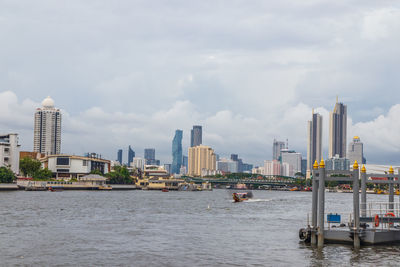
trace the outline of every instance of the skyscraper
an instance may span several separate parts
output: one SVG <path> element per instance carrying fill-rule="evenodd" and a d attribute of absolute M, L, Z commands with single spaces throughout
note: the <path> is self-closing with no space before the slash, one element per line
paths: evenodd
<path fill-rule="evenodd" d="M 34 152 L 38 152 L 43 153 L 47 155 L 56 154 L 60 154 L 61 140 L 61 115 L 60 110 L 54 107 L 54 102 L 49 96 L 43 100 L 42 104 L 42 108 L 37 108 L 35 113 L 34 126 Z"/>
<path fill-rule="evenodd" d="M 131 166 L 131 162 L 132 163 L 135 156 L 135 152 L 134 151 L 129 144 L 128 151 L 128 166 Z"/>
<path fill-rule="evenodd" d="M 354 162 L 356 159 L 358 163 L 361 164 L 366 164 L 366 161 L 363 155 L 363 144 L 358 136 L 354 136 L 353 141 L 353 142 L 349 144 L 348 151 L 348 158 L 351 166 Z"/>
<path fill-rule="evenodd" d="M 274 139 L 273 144 L 273 160 L 279 160 L 281 156 L 281 150 L 284 149 L 285 149 L 285 142 L 281 141 L 276 141 L 278 140 Z"/>
<path fill-rule="evenodd" d="M 346 158 L 346 151 L 347 143 L 346 139 L 347 131 L 347 106 L 342 103 L 339 103 L 337 99 L 334 109 L 330 114 L 329 137 L 329 158 L 333 158 L 335 155 L 339 155 L 339 158 Z"/>
<path fill-rule="evenodd" d="M 195 125 L 191 131 L 191 147 L 193 147 L 198 146 L 202 144 L 202 126 Z"/>
<path fill-rule="evenodd" d="M 171 168 L 171 173 L 174 174 L 179 174 L 183 159 L 182 156 L 182 141 L 183 131 L 181 130 L 176 130 L 175 133 L 175 135 L 172 142 L 172 154 L 173 160 Z"/>
<path fill-rule="evenodd" d="M 117 160 L 120 164 L 121 166 L 122 164 L 123 150 L 121 149 L 119 149 L 117 155 Z"/>
<path fill-rule="evenodd" d="M 153 148 L 148 148 L 144 149 L 144 156 L 146 164 L 147 165 L 154 165 L 156 164 L 155 155 L 155 149 Z"/>
<path fill-rule="evenodd" d="M 312 119 L 312 120 L 308 122 L 308 135 L 307 158 L 307 176 L 309 179 L 310 175 L 310 170 L 312 170 L 315 161 L 316 159 L 319 163 L 321 161 L 322 155 L 322 117 L 320 114 L 316 113 L 315 114 L 313 110 Z"/>
<path fill-rule="evenodd" d="M 203 170 L 207 171 L 211 171 L 216 170 L 216 158 L 213 149 L 207 146 L 201 145 L 193 147 L 189 147 L 188 158 L 188 174 L 190 175 L 197 176 L 201 176 L 201 174 Z"/>

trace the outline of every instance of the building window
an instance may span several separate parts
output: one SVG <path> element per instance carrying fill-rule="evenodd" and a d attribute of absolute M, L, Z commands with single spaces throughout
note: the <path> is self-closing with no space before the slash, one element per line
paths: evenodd
<path fill-rule="evenodd" d="M 69 166 L 70 162 L 69 164 L 69 158 L 67 157 L 57 157 L 57 165 L 62 165 Z"/>
<path fill-rule="evenodd" d="M 82 162 L 83 166 L 87 166 L 87 160 L 83 160 Z"/>

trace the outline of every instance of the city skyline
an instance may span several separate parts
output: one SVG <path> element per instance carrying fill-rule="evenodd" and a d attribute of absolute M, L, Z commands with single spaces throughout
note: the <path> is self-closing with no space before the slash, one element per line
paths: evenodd
<path fill-rule="evenodd" d="M 322 145 L 323 146 L 322 150 L 322 154 L 324 158 L 329 158 L 328 153 L 328 148 L 325 142 L 328 144 L 330 140 L 326 140 L 326 134 L 330 135 L 329 134 L 329 129 L 326 128 L 326 124 L 323 124 L 323 139 L 324 141 Z M 251 160 L 245 160 L 252 163 L 255 165 L 260 164 L 259 166 L 262 166 L 264 160 L 269 159 L 273 157 L 273 152 L 270 156 L 268 153 L 264 153 L 265 157 L 263 158 L 258 158 Z M 306 157 L 307 153 L 305 148 L 294 145 L 294 146 L 290 147 L 301 153 Z M 183 149 L 184 152 L 185 149 L 190 147 L 190 142 L 191 136 L 183 137 L 183 143 L 186 143 Z M 172 163 L 172 156 L 170 160 L 166 155 L 161 155 L 161 162 L 166 163 Z M 220 152 L 217 147 L 217 155 L 229 156 L 231 153 L 231 151 Z M 326 109 L 322 108 L 317 108 L 323 113 L 325 113 L 325 116 L 329 116 L 330 112 Z M 102 152 L 102 154 L 107 156 L 109 158 L 114 160 L 114 158 L 111 154 L 113 153 L 106 153 Z M 77 154 L 77 151 L 63 152 L 61 153 Z M 372 163 L 378 163 L 388 164 L 390 163 L 376 161 Z M 281 134 L 278 136 L 291 136 L 286 133 L 285 134 Z M 22 146 L 22 150 L 30 150 L 25 148 L 27 146 Z M 86 153 L 86 149 L 80 153 L 82 154 Z M 26 145 L 26 139 L 25 142 L 23 140 L 21 143 Z M 352 139 L 353 138 L 347 135 L 348 139 Z M 273 146 L 269 145 L 269 149 L 273 148 Z M 247 155 L 246 151 L 242 154 Z M 60 110 L 61 114 L 63 113 L 63 110 Z M 190 139 L 185 141 L 185 138 Z M 392 162 L 394 163 L 389 164 L 396 164 L 396 162 Z M 348 146 L 351 144 L 349 143 L 346 145 Z M 233 150 L 237 150 L 234 147 Z M 114 155 L 115 155 L 115 150 L 114 151 Z M 139 149 L 141 149 L 139 145 Z M 145 149 L 145 147 L 142 148 Z M 351 122 L 351 117 L 350 120 Z M 247 158 L 249 157 L 244 157 Z"/>
<path fill-rule="evenodd" d="M 21 149 L 33 151 L 32 112 L 48 94 L 54 99 L 63 116 L 62 153 L 79 154 L 94 150 L 108 158 L 115 159 L 115 151 L 131 143 L 137 152 L 147 147 L 156 147 L 159 160 L 171 163 L 170 141 L 176 128 L 184 130 L 183 151 L 190 146 L 190 130 L 193 125 L 204 126 L 203 143 L 212 147 L 222 156 L 237 152 L 247 162 L 262 166 L 263 160 L 272 158 L 271 139 L 290 140 L 290 147 L 305 156 L 307 132 L 305 124 L 313 107 L 325 118 L 323 133 L 323 156 L 327 159 L 329 114 L 337 94 L 348 107 L 347 140 L 359 135 L 364 144 L 364 153 L 369 162 L 385 164 L 399 164 L 400 138 L 398 134 L 400 107 L 397 85 L 400 81 L 396 71 L 400 6 L 386 2 L 367 1 L 350 3 L 321 1 L 301 2 L 236 1 L 225 5 L 207 5 L 199 3 L 168 4 L 158 0 L 147 3 L 121 0 L 118 4 L 102 0 L 85 3 L 71 3 L 64 9 L 57 3 L 48 4 L 41 0 L 36 1 L 34 5 L 24 0 L 20 2 L 11 2 L 2 8 L 0 36 L 7 42 L 0 50 L 2 75 L 0 82 L 0 128 L 4 132 L 19 132 Z"/>

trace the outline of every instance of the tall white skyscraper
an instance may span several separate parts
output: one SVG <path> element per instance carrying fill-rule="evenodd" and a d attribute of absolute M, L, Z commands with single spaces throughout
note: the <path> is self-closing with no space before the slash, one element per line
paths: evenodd
<path fill-rule="evenodd" d="M 34 151 L 37 152 L 43 153 L 47 155 L 56 154 L 60 154 L 61 140 L 61 114 L 60 110 L 55 108 L 53 99 L 47 96 L 42 102 L 42 107 L 37 109 L 35 113 L 34 126 Z"/>
<path fill-rule="evenodd" d="M 312 167 L 316 159 L 319 163 L 320 162 L 322 157 L 322 117 L 320 114 L 316 113 L 315 114 L 313 110 L 312 119 L 312 120 L 308 122 L 308 135 L 307 158 L 307 177 L 309 178 L 310 174 L 310 170 L 312 170 Z"/>

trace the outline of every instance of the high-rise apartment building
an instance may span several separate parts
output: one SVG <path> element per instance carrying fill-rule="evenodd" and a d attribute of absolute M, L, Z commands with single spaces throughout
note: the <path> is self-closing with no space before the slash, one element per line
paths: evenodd
<path fill-rule="evenodd" d="M 123 155 L 123 150 L 121 149 L 119 149 L 117 153 L 117 160 L 120 164 L 121 166 L 122 164 L 122 163 L 123 157 L 122 159 Z"/>
<path fill-rule="evenodd" d="M 301 165 L 302 157 L 301 153 L 300 153 L 286 149 L 282 149 L 284 150 L 281 150 L 281 162 L 289 164 L 291 166 L 290 171 L 288 176 L 292 176 L 293 177 L 295 173 L 301 172 Z"/>
<path fill-rule="evenodd" d="M 286 148 L 285 143 L 286 142 L 280 141 L 276 141 L 278 140 L 274 139 L 273 144 L 273 160 L 280 160 L 281 152 L 281 150 Z"/>
<path fill-rule="evenodd" d="M 132 162 L 131 167 L 136 168 L 142 170 L 144 170 L 145 163 L 145 159 L 137 157 L 135 157 Z"/>
<path fill-rule="evenodd" d="M 281 175 L 281 165 L 279 161 L 277 160 L 267 160 L 265 161 L 264 162 L 264 175 Z"/>
<path fill-rule="evenodd" d="M 193 147 L 198 146 L 202 144 L 202 126 L 196 125 L 195 125 L 191 131 L 191 147 Z"/>
<path fill-rule="evenodd" d="M 132 164 L 134 157 L 135 159 L 135 153 L 133 149 L 132 149 L 130 145 L 129 144 L 128 151 L 128 166 L 131 166 L 131 162 Z"/>
<path fill-rule="evenodd" d="M 171 173 L 174 174 L 179 174 L 183 159 L 182 154 L 182 141 L 183 131 L 181 130 L 177 130 L 176 129 L 174 138 L 172 142 L 172 157 L 173 159 L 171 167 Z"/>
<path fill-rule="evenodd" d="M 37 109 L 35 113 L 34 124 L 34 151 L 42 153 L 46 155 L 56 154 L 60 154 L 61 142 L 61 114 L 60 110 L 55 108 L 53 99 L 47 96 L 42 102 L 42 107 Z"/>
<path fill-rule="evenodd" d="M 312 120 L 308 122 L 308 128 L 307 126 L 308 134 L 307 157 L 307 178 L 311 177 L 310 176 L 310 171 L 314 167 L 312 167 L 316 159 L 319 163 L 320 162 L 322 157 L 322 117 L 320 114 L 316 113 L 315 114 L 313 110 L 312 119 Z"/>
<path fill-rule="evenodd" d="M 346 137 L 347 133 L 347 106 L 337 101 L 334 108 L 333 112 L 330 113 L 329 137 L 329 158 L 333 158 L 335 155 L 339 155 L 339 158 L 346 158 L 346 153 L 347 141 Z"/>
<path fill-rule="evenodd" d="M 144 150 L 144 156 L 146 163 L 146 165 L 156 165 L 155 153 L 155 149 L 153 148 L 147 148 L 145 149 Z"/>
<path fill-rule="evenodd" d="M 198 145 L 200 146 L 190 147 L 188 153 L 188 174 L 194 176 L 201 176 L 203 170 L 206 171 L 215 171 L 216 169 L 216 157 L 214 152 L 212 148 L 202 145 Z"/>
<path fill-rule="evenodd" d="M 348 158 L 351 166 L 354 163 L 356 159 L 359 164 L 366 164 L 366 161 L 363 155 L 363 144 L 358 136 L 356 136 L 353 138 L 353 142 L 350 143 L 348 149 Z"/>

